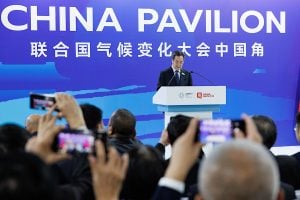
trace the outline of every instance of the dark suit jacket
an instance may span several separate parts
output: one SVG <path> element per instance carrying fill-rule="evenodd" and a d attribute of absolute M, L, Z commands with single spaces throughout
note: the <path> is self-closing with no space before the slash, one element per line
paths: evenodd
<path fill-rule="evenodd" d="M 152 200 L 180 200 L 182 196 L 182 194 L 172 189 L 171 188 L 158 186 L 152 198 Z"/>
<path fill-rule="evenodd" d="M 159 80 L 157 86 L 157 90 L 162 86 L 192 86 L 192 78 L 190 72 L 189 72 L 185 70 L 181 69 L 180 76 L 180 81 L 178 85 L 176 82 L 176 77 L 175 79 L 174 73 L 172 67 L 170 67 L 160 73 Z"/>

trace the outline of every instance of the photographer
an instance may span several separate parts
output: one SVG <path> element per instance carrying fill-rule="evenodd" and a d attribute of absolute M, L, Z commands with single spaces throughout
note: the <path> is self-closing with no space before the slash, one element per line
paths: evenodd
<path fill-rule="evenodd" d="M 57 93 L 55 96 L 56 103 L 51 108 L 48 113 L 41 117 L 39 124 L 39 127 L 37 137 L 32 138 L 27 145 L 27 150 L 36 154 L 47 163 L 51 165 L 51 169 L 57 176 L 57 180 L 60 196 L 69 196 L 73 199 L 84 200 L 94 199 L 93 194 L 91 175 L 86 152 L 85 154 L 79 153 L 72 157 L 71 156 L 61 152 L 53 152 L 52 145 L 57 134 L 65 128 L 64 126 L 59 126 L 55 124 L 57 118 L 64 117 L 68 123 L 69 128 L 73 130 L 80 130 L 80 132 L 88 132 L 81 110 L 75 99 L 70 95 L 61 93 Z M 60 111 L 55 116 L 54 113 L 55 109 Z"/>

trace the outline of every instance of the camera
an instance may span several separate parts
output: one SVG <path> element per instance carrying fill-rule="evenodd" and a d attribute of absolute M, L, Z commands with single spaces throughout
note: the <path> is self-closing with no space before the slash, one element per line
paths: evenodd
<path fill-rule="evenodd" d="M 245 122 L 242 120 L 221 119 L 207 119 L 205 120 L 201 120 L 199 123 L 199 139 L 201 143 L 221 143 L 232 139 L 234 135 L 233 136 L 233 131 L 235 128 L 239 128 L 244 134 L 245 132 Z"/>
<path fill-rule="evenodd" d="M 42 94 L 30 94 L 30 108 L 33 109 L 45 110 L 50 108 L 54 105 L 56 101 L 54 95 Z"/>
<path fill-rule="evenodd" d="M 93 134 L 91 133 L 84 133 L 79 131 L 66 129 L 62 131 L 57 135 L 53 144 L 52 147 L 54 151 L 59 151 L 66 152 L 70 154 L 83 153 L 92 153 L 94 150 L 94 142 L 95 138 Z"/>

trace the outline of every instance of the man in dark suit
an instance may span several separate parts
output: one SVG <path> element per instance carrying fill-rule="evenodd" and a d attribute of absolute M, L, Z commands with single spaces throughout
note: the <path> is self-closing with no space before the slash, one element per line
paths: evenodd
<path fill-rule="evenodd" d="M 162 71 L 160 74 L 157 86 L 157 90 L 162 86 L 192 86 L 192 78 L 190 72 L 187 71 L 183 69 L 182 68 L 184 61 L 184 56 L 185 56 L 183 52 L 177 50 L 173 52 L 172 57 L 172 66 Z"/>

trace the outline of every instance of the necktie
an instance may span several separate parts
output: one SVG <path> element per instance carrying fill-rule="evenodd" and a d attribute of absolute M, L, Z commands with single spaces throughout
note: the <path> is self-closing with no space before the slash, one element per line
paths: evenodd
<path fill-rule="evenodd" d="M 179 72 L 177 69 L 175 72 L 176 84 L 179 85 L 180 81 Z"/>

